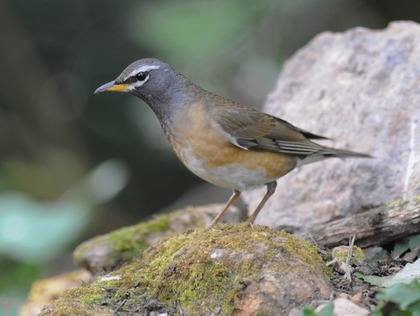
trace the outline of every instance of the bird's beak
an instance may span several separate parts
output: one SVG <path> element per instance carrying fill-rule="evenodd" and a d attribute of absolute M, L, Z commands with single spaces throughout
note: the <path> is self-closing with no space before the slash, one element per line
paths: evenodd
<path fill-rule="evenodd" d="M 129 85 L 127 84 L 119 84 L 114 82 L 116 81 L 112 81 L 102 85 L 98 88 L 95 90 L 94 94 L 97 94 L 105 92 L 127 92 L 129 88 Z"/>

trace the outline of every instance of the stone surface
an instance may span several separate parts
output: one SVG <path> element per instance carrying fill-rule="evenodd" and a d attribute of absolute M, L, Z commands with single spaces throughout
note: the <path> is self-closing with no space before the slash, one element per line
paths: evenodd
<path fill-rule="evenodd" d="M 156 242 L 166 237 L 194 228 L 207 226 L 210 222 L 223 207 L 223 204 L 212 204 L 210 205 L 195 207 L 189 207 L 175 211 L 158 215 L 147 221 L 141 222 L 138 224 L 120 229 L 105 235 L 99 236 L 85 242 L 78 246 L 74 252 L 74 258 L 77 264 L 85 268 L 94 273 L 110 271 L 117 266 L 131 259 L 135 256 L 139 256 L 144 249 Z M 245 215 L 242 211 L 234 206 L 220 221 L 226 223 L 237 223 L 244 219 Z"/>
<path fill-rule="evenodd" d="M 299 308 L 315 300 L 326 300 L 331 293 L 325 264 L 318 254 L 315 246 L 285 232 L 273 230 L 267 227 L 258 227 L 253 229 L 246 223 L 238 225 L 219 225 L 212 229 L 199 229 L 171 237 L 145 250 L 140 258 L 135 258 L 107 275 L 99 276 L 89 284 L 72 289 L 43 309 L 41 315 L 144 315 L 150 313 L 175 315 L 286 315 L 294 308 Z"/>
<path fill-rule="evenodd" d="M 84 270 L 78 270 L 57 276 L 45 279 L 35 282 L 32 286 L 27 303 L 23 306 L 20 316 L 35 316 L 39 314 L 43 307 L 51 303 L 67 290 L 78 287 L 84 282 L 88 282 L 91 278 L 91 274 Z"/>
<path fill-rule="evenodd" d="M 369 311 L 366 309 L 361 307 L 349 300 L 344 298 L 338 298 L 333 301 L 333 302 L 334 309 L 333 316 L 365 316 L 369 315 Z M 326 305 L 321 305 L 315 310 L 318 312 L 322 310 L 322 308 Z"/>
<path fill-rule="evenodd" d="M 398 199 L 410 200 L 420 197 L 420 26 L 413 22 L 393 22 L 384 30 L 371 30 L 357 27 L 344 33 L 321 33 L 299 51 L 285 64 L 274 90 L 267 99 L 265 110 L 309 131 L 330 137 L 334 141 L 323 141 L 325 145 L 373 154 L 376 159 L 348 159 L 344 161 L 333 159 L 304 166 L 279 180 L 276 194 L 269 201 L 257 219 L 257 223 L 273 226 L 289 226 L 306 227 Z M 245 200 L 250 208 L 254 208 L 263 195 L 264 189 L 244 194 Z"/>

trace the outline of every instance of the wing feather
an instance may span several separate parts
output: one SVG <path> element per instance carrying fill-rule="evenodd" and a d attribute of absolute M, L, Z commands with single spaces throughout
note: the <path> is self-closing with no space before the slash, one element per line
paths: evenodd
<path fill-rule="evenodd" d="M 214 108 L 213 116 L 217 124 L 229 137 L 234 145 L 251 150 L 265 150 L 301 156 L 305 156 L 312 155 L 321 151 L 323 147 L 309 140 L 310 138 L 317 139 L 324 139 L 325 137 L 310 133 L 296 127 L 285 121 L 265 113 L 259 112 L 251 108 L 236 104 L 230 106 L 226 105 Z"/>

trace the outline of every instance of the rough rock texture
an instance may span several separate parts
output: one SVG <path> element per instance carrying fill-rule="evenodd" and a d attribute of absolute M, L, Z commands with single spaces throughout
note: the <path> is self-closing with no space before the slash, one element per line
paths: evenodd
<path fill-rule="evenodd" d="M 299 308 L 315 300 L 327 299 L 331 293 L 325 264 L 317 253 L 316 247 L 290 234 L 265 227 L 251 228 L 248 224 L 234 225 L 224 224 L 212 229 L 199 229 L 174 236 L 151 247 L 143 252 L 141 258 L 136 258 L 105 276 L 99 276 L 92 283 L 72 289 L 44 309 L 41 315 L 144 315 L 151 312 L 185 315 L 286 315 L 294 308 Z"/>
<path fill-rule="evenodd" d="M 39 314 L 44 306 L 55 300 L 67 290 L 80 286 L 84 282 L 88 282 L 91 278 L 91 274 L 84 270 L 78 270 L 73 272 L 67 273 L 35 282 L 32 286 L 27 303 L 23 307 L 20 316 L 35 316 Z"/>
<path fill-rule="evenodd" d="M 326 145 L 374 154 L 375 159 L 349 159 L 345 161 L 334 159 L 307 165 L 279 180 L 277 191 L 257 219 L 258 223 L 272 226 L 285 225 L 306 227 L 367 208 L 398 199 L 410 200 L 420 195 L 420 26 L 412 22 L 393 22 L 384 30 L 372 30 L 356 28 L 343 33 L 335 34 L 326 32 L 319 35 L 290 59 L 281 73 L 276 87 L 267 100 L 265 110 L 307 130 L 333 138 Z M 245 194 L 245 200 L 252 210 L 262 196 L 263 190 Z"/>
<path fill-rule="evenodd" d="M 189 207 L 168 213 L 158 215 L 147 221 L 128 227 L 120 229 L 105 235 L 99 236 L 85 242 L 78 246 L 74 252 L 74 258 L 77 264 L 85 268 L 94 273 L 110 271 L 117 266 L 139 255 L 142 251 L 155 242 L 172 235 L 183 232 L 189 229 L 206 226 L 218 212 L 225 206 L 221 204 L 212 204 L 207 206 L 195 207 Z M 222 218 L 222 222 L 229 223 L 237 223 L 244 219 L 245 215 L 238 208 L 234 207 Z"/>

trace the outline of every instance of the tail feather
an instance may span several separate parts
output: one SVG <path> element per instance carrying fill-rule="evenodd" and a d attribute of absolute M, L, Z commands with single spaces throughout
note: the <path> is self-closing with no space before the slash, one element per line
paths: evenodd
<path fill-rule="evenodd" d="M 322 147 L 321 149 L 314 153 L 310 155 L 304 157 L 298 160 L 297 167 L 311 163 L 323 160 L 329 158 L 337 157 L 338 158 L 375 158 L 368 154 L 355 152 L 347 150 L 331 148 L 329 147 Z"/>
<path fill-rule="evenodd" d="M 355 158 L 372 158 L 374 157 L 368 154 L 350 151 L 349 150 L 337 149 L 328 147 L 324 147 L 316 154 L 321 154 L 326 157 L 350 158 L 352 157 Z"/>

